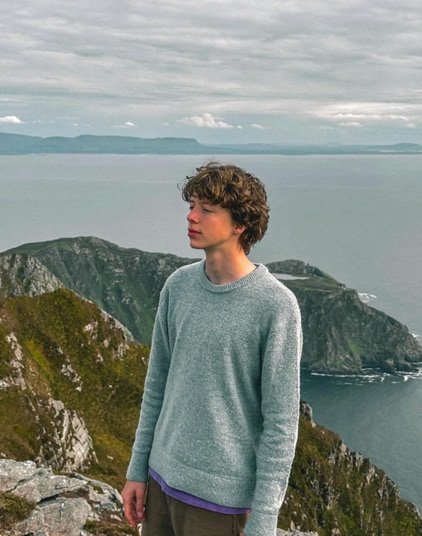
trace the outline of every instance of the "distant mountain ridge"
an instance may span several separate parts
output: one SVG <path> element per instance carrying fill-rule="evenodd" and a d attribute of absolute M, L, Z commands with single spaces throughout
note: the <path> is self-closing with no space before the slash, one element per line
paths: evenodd
<path fill-rule="evenodd" d="M 199 143 L 195 138 L 164 137 L 160 138 L 143 138 L 127 136 L 110 136 L 82 135 L 75 137 L 52 136 L 47 138 L 7 133 L 0 133 L 0 155 L 49 154 L 200 154 L 275 154 L 285 155 L 332 154 L 422 154 L 422 145 L 411 143 L 403 143 L 379 145 L 341 145 L 337 144 L 317 145 L 285 145 L 258 143 L 234 144 L 220 144 L 212 145 Z"/>

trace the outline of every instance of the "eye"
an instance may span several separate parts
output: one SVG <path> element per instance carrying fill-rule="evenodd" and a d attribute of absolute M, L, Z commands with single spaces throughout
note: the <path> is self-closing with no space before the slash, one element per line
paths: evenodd
<path fill-rule="evenodd" d="M 206 213 L 211 213 L 215 211 L 215 207 L 211 204 L 207 203 L 203 203 L 202 206 L 202 211 Z"/>

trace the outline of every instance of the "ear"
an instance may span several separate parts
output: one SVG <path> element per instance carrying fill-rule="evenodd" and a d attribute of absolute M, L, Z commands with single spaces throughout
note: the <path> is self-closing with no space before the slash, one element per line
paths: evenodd
<path fill-rule="evenodd" d="M 234 227 L 234 233 L 238 235 L 239 236 L 246 230 L 247 226 L 245 225 L 235 224 Z"/>

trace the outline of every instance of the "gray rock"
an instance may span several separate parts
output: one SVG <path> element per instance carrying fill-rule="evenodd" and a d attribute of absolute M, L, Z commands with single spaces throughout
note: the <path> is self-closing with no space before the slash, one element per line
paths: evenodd
<path fill-rule="evenodd" d="M 6 532 L 1 536 L 88 536 L 88 532 L 84 531 L 84 526 L 88 520 L 99 520 L 104 513 L 113 514 L 121 519 L 120 511 L 122 502 L 120 494 L 112 487 L 102 482 L 86 478 L 78 474 L 71 476 L 55 475 L 50 468 L 39 467 L 32 461 L 21 462 L 5 459 L 0 459 L 0 491 L 16 495 L 36 503 L 36 507 L 28 518 L 15 524 L 14 528 Z"/>
<path fill-rule="evenodd" d="M 28 519 L 16 524 L 13 535 L 20 536 L 30 534 L 36 536 L 81 536 L 84 526 L 91 511 L 91 507 L 85 499 L 79 498 L 57 498 L 56 500 L 39 505 L 34 511 Z"/>
<path fill-rule="evenodd" d="M 37 258 L 26 255 L 9 254 L 0 256 L 0 288 L 5 296 L 24 296 L 22 295 L 35 296 L 47 292 L 51 292 L 64 286 L 62 282 L 47 269 Z"/>

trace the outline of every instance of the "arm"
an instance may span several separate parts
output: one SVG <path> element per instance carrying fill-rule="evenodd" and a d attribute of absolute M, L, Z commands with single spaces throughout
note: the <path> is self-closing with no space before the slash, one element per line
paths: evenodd
<path fill-rule="evenodd" d="M 133 527 L 137 528 L 138 524 L 143 522 L 146 520 L 145 513 L 145 502 L 147 486 L 146 482 L 136 482 L 127 480 L 122 492 L 124 513 L 126 518 Z"/>
<path fill-rule="evenodd" d="M 168 341 L 167 322 L 167 294 L 163 288 L 156 317 L 147 374 L 145 383 L 140 416 L 127 474 L 128 481 L 144 482 L 148 481 L 149 458 L 153 440 L 156 424 L 161 411 L 170 363 L 170 350 Z"/>
<path fill-rule="evenodd" d="M 263 422 L 263 428 L 257 453 L 256 485 L 250 518 L 245 528 L 245 536 L 273 536 L 276 532 L 278 513 L 286 493 L 297 440 L 300 397 L 300 360 L 302 345 L 302 337 L 300 315 L 296 300 L 293 297 L 288 309 L 278 313 L 269 330 L 262 362 L 261 389 L 261 411 Z"/>

